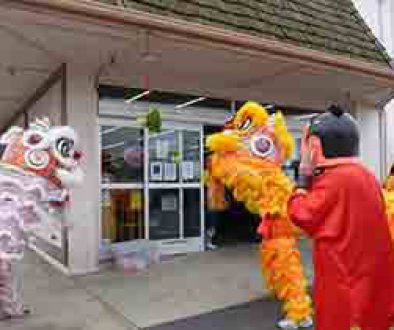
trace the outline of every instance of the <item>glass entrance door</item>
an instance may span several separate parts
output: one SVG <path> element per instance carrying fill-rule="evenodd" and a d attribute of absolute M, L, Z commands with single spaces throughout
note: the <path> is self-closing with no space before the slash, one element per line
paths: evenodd
<path fill-rule="evenodd" d="M 159 133 L 150 133 L 147 129 L 129 126 L 126 120 L 122 121 L 102 120 L 99 131 L 101 154 L 101 222 L 102 242 L 106 245 L 111 244 L 123 249 L 131 242 L 143 239 L 153 241 L 169 253 L 203 250 L 203 209 L 202 156 L 202 130 L 198 128 L 186 128 L 182 126 L 171 125 Z"/>
<path fill-rule="evenodd" d="M 188 130 L 180 128 L 170 128 L 158 133 L 152 133 L 147 135 L 147 169 L 148 177 L 146 197 L 148 201 L 147 206 L 147 211 L 149 215 L 149 224 L 148 233 L 149 239 L 159 241 L 162 247 L 177 252 L 202 249 L 202 214 L 201 210 L 202 190 L 201 172 L 202 168 L 201 145 L 202 138 L 201 130 Z"/>
<path fill-rule="evenodd" d="M 143 129 L 138 128 L 128 127 L 124 125 L 105 124 L 100 126 L 101 166 L 101 225 L 102 238 L 104 242 L 116 244 L 145 238 L 145 227 L 143 194 L 144 170 Z"/>

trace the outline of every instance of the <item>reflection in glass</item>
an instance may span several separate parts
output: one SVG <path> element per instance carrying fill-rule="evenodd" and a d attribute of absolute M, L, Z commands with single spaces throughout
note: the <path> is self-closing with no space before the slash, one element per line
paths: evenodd
<path fill-rule="evenodd" d="M 149 213 L 150 239 L 172 239 L 179 238 L 179 189 L 150 189 Z"/>
<path fill-rule="evenodd" d="M 200 218 L 201 214 L 200 195 L 200 189 L 197 188 L 193 189 L 183 189 L 184 199 L 184 237 L 188 238 L 189 237 L 199 237 L 200 235 L 201 223 Z"/>
<path fill-rule="evenodd" d="M 165 130 L 159 133 L 148 133 L 145 140 L 148 145 L 144 145 L 144 129 L 119 126 L 103 125 L 100 129 L 100 133 L 102 157 L 102 205 L 102 237 L 105 243 L 114 243 L 130 241 L 145 238 L 144 189 L 145 180 L 150 181 L 147 187 L 149 199 L 147 203 L 149 214 L 149 238 L 153 240 L 177 239 L 181 237 L 181 226 L 185 238 L 200 236 L 201 226 L 200 184 L 201 176 L 201 135 L 200 131 L 174 130 Z M 144 173 L 144 158 L 149 156 L 147 171 Z M 182 188 L 181 182 L 189 183 L 186 188 Z M 180 223 L 181 217 L 184 221 L 182 227 Z M 167 185 L 154 185 L 161 182 Z M 144 155 L 144 146 L 148 152 Z M 181 208 L 181 195 L 183 200 Z M 120 188 L 119 183 L 124 184 Z"/>
<path fill-rule="evenodd" d="M 124 190 L 120 189 L 102 189 L 102 238 L 111 242 L 121 242 L 144 238 L 144 215 L 143 190 L 137 189 Z"/>
<path fill-rule="evenodd" d="M 179 136 L 178 131 L 173 130 L 157 133 L 153 133 L 149 135 L 149 180 L 152 182 L 177 182 L 179 179 Z"/>
<path fill-rule="evenodd" d="M 188 182 L 199 182 L 201 174 L 200 155 L 200 145 L 201 141 L 200 137 L 200 133 L 195 131 L 183 131 L 183 160 L 181 169 L 183 181 Z"/>
<path fill-rule="evenodd" d="M 101 126 L 100 129 L 102 160 L 102 183 L 128 183 L 143 182 L 143 130 L 134 128 L 115 126 Z"/>

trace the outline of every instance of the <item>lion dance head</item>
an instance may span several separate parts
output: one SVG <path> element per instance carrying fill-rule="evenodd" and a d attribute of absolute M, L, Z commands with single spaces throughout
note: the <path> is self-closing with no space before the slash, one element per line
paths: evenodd
<path fill-rule="evenodd" d="M 285 119 L 279 111 L 271 116 L 265 108 L 254 102 L 247 102 L 225 125 L 223 131 L 209 136 L 206 143 L 207 147 L 212 153 L 210 157 L 209 174 L 213 179 L 222 183 L 231 190 L 236 200 L 243 202 L 249 211 L 264 216 L 268 215 L 285 217 L 287 212 L 286 208 L 288 196 L 292 189 L 292 182 L 283 174 L 282 167 L 283 162 L 291 157 L 294 147 L 294 140 L 286 125 Z"/>
<path fill-rule="evenodd" d="M 207 141 L 207 148 L 216 153 L 221 152 L 237 154 L 239 156 L 252 158 L 273 166 L 281 164 L 292 155 L 294 147 L 294 140 L 288 130 L 283 116 L 280 111 L 270 116 L 265 108 L 254 102 L 248 102 L 225 124 L 224 131 L 210 136 Z"/>
<path fill-rule="evenodd" d="M 81 152 L 78 148 L 78 136 L 73 128 L 66 126 L 51 126 L 48 119 L 37 119 L 25 130 L 19 127 L 12 127 L 3 135 L 0 141 L 2 148 L 1 162 L 11 165 L 33 174 L 46 178 L 53 184 L 59 188 L 69 189 L 80 184 L 83 178 L 83 174 L 80 166 Z"/>

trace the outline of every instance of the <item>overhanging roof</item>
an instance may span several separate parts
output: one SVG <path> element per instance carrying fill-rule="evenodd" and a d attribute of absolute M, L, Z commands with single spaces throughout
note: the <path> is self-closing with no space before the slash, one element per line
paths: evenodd
<path fill-rule="evenodd" d="M 187 38 L 204 40 L 209 42 L 220 43 L 226 46 L 247 48 L 266 52 L 275 56 L 289 57 L 312 64 L 324 65 L 350 71 L 355 71 L 385 79 L 392 79 L 393 72 L 385 61 L 370 62 L 345 56 L 336 55 L 306 47 L 302 47 L 270 38 L 258 37 L 212 26 L 208 30 L 205 25 L 190 21 L 176 19 L 168 16 L 167 17 L 129 8 L 125 10 L 123 6 L 112 4 L 116 3 L 121 4 L 126 0 L 65 0 L 61 1 L 43 0 L 18 0 L 18 2 L 7 2 L 3 5 L 9 7 L 20 7 L 33 12 L 44 12 L 64 17 L 77 15 L 85 20 L 92 20 L 104 27 L 119 25 L 153 31 L 158 31 L 169 34 L 179 35 Z M 168 1 L 174 4 L 175 0 Z M 326 2 L 325 0 L 312 0 Z M 348 2 L 352 0 L 341 0 Z"/>
<path fill-rule="evenodd" d="M 281 0 L 176 0 L 165 1 L 159 0 L 96 0 L 97 2 L 110 4 L 123 7 L 125 10 L 134 9 L 159 15 L 166 17 L 170 17 L 225 29 L 259 37 L 272 39 L 311 49 L 382 64 L 387 65 L 389 58 L 385 51 L 362 18 L 351 0 Z"/>
<path fill-rule="evenodd" d="M 79 66 L 103 83 L 136 88 L 144 88 L 136 82 L 145 75 L 149 76 L 150 89 L 175 92 L 233 100 L 240 99 L 252 99 L 288 106 L 315 109 L 321 109 L 329 103 L 348 96 L 351 100 L 376 104 L 389 96 L 394 85 L 394 72 L 387 66 L 297 46 L 272 39 L 258 37 L 215 27 L 207 28 L 203 25 L 111 5 L 100 4 L 95 1 L 75 0 L 54 1 L 46 0 L 20 0 L 0 3 L 0 28 L 5 26 L 7 30 L 22 37 L 25 41 L 24 62 L 34 64 L 29 56 L 28 44 L 34 44 L 39 48 L 44 47 L 54 66 L 66 62 Z M 148 34 L 150 41 L 150 52 L 158 55 L 154 62 L 145 61 L 145 39 Z M 0 64 L 19 59 L 8 56 L 12 48 L 0 48 Z M 5 78 L 0 84 L 0 96 L 8 84 Z M 27 98 L 29 89 L 19 91 L 21 98 Z M 16 85 L 23 86 L 23 80 Z M 14 108 L 8 105 L 4 109 Z M 14 88 L 15 95 L 19 90 Z M 31 76 L 26 73 L 25 78 Z"/>

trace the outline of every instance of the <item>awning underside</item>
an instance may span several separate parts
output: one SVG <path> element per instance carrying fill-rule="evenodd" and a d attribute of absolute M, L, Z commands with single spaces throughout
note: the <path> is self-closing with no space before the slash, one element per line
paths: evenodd
<path fill-rule="evenodd" d="M 347 100 L 365 102 L 375 105 L 389 97 L 392 85 L 391 81 L 352 71 L 340 70 L 300 61 L 296 59 L 270 55 L 264 52 L 237 47 L 178 36 L 158 31 L 147 31 L 136 28 L 106 27 L 67 18 L 62 19 L 45 15 L 0 7 L 0 109 L 0 123 L 7 121 L 31 94 L 61 63 L 67 63 L 90 75 L 100 83 L 135 88 L 169 91 L 232 100 L 252 99 L 263 102 L 308 109 L 324 109 L 329 103 Z"/>

